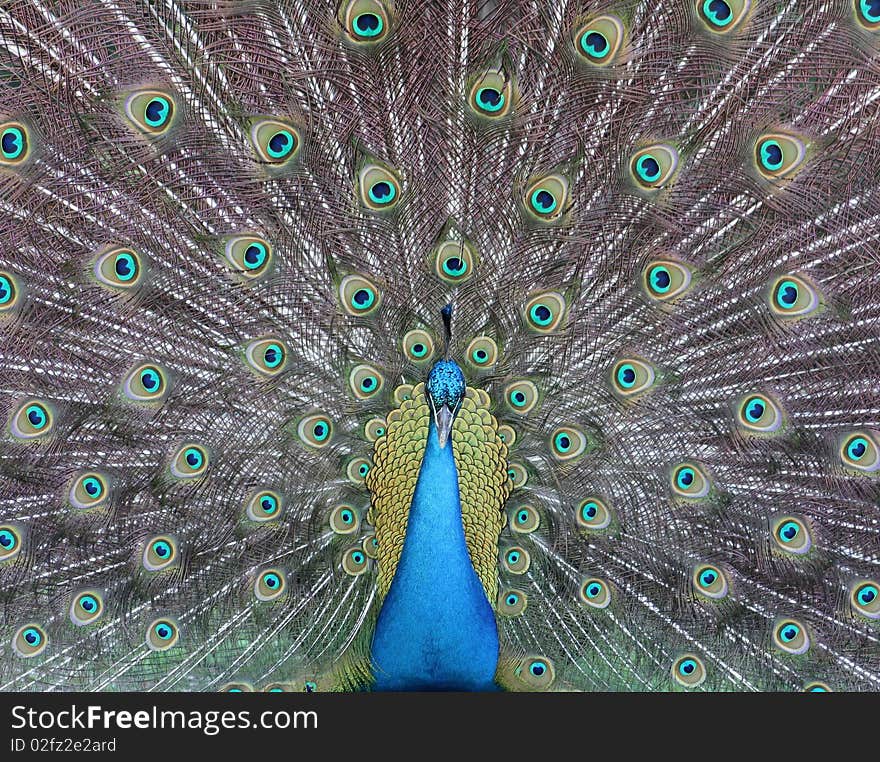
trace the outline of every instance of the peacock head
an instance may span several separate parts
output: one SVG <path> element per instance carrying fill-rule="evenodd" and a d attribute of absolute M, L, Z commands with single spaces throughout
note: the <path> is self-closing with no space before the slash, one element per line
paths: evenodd
<path fill-rule="evenodd" d="M 466 386 L 464 374 L 459 366 L 453 361 L 446 359 L 436 362 L 430 372 L 426 386 L 428 396 L 432 409 L 437 430 L 440 447 L 445 447 L 450 434 L 454 418 L 458 411 L 464 396 Z"/>

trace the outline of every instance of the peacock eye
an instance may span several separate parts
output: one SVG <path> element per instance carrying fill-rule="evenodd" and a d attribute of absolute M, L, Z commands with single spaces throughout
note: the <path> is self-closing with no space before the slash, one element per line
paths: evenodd
<path fill-rule="evenodd" d="M 349 315 L 360 316 L 371 314 L 380 304 L 380 292 L 374 284 L 363 276 L 352 274 L 342 279 L 339 288 L 340 304 Z"/>
<path fill-rule="evenodd" d="M 329 521 L 329 525 L 332 531 L 337 534 L 344 535 L 353 534 L 359 529 L 360 523 L 358 514 L 352 506 L 343 504 L 334 508 L 330 515 Z"/>
<path fill-rule="evenodd" d="M 672 676 L 676 683 L 685 688 L 695 688 L 702 684 L 706 678 L 706 669 L 701 659 L 693 654 L 684 654 L 677 659 L 673 664 L 672 669 Z"/>
<path fill-rule="evenodd" d="M 76 626 L 84 626 L 93 623 L 102 615 L 104 607 L 103 597 L 98 591 L 86 591 L 75 596 L 71 604 L 69 612 L 69 617 L 72 623 Z"/>
<path fill-rule="evenodd" d="M 250 280 L 255 280 L 266 274 L 271 264 L 273 257 L 272 247 L 265 239 L 252 235 L 234 236 L 227 240 L 224 249 L 224 256 L 236 273 Z"/>
<path fill-rule="evenodd" d="M 288 352 L 286 345 L 279 339 L 273 337 L 252 341 L 246 346 L 244 354 L 247 365 L 263 377 L 275 377 L 284 370 L 287 362 Z"/>
<path fill-rule="evenodd" d="M 475 77 L 469 91 L 468 105 L 472 113 L 478 117 L 490 119 L 496 119 L 507 116 L 511 112 L 513 96 L 513 81 L 502 68 L 485 70 Z"/>
<path fill-rule="evenodd" d="M 680 296 L 688 290 L 691 284 L 692 276 L 690 269 L 683 264 L 672 260 L 665 259 L 651 261 L 642 272 L 642 280 L 645 293 L 652 299 L 663 302 L 669 302 Z"/>
<path fill-rule="evenodd" d="M 840 447 L 840 457 L 845 466 L 856 471 L 866 473 L 872 473 L 880 470 L 880 446 L 872 432 L 865 431 L 850 434 L 844 438 Z"/>
<path fill-rule="evenodd" d="M 624 35 L 624 27 L 622 22 L 617 16 L 609 15 L 603 15 L 593 19 L 585 25 L 579 28 L 575 34 L 575 44 L 581 59 L 594 66 L 606 66 L 612 62 L 622 46 Z"/>
<path fill-rule="evenodd" d="M 587 530 L 601 530 L 607 528 L 611 522 L 611 512 L 604 500 L 597 497 L 591 497 L 582 501 L 577 507 L 576 520 L 580 527 Z"/>
<path fill-rule="evenodd" d="M 168 388 L 168 380 L 165 371 L 157 365 L 148 364 L 138 366 L 128 373 L 123 383 L 123 393 L 130 400 L 137 402 L 155 402 L 160 400 L 166 395 Z"/>
<path fill-rule="evenodd" d="M 772 526 L 772 536 L 778 548 L 788 553 L 799 555 L 807 554 L 812 545 L 812 539 L 807 526 L 802 520 L 791 516 L 784 516 L 776 519 Z"/>
<path fill-rule="evenodd" d="M 22 539 L 20 533 L 15 527 L 8 525 L 0 525 L 0 562 L 11 560 L 19 554 L 22 544 Z"/>
<path fill-rule="evenodd" d="M 156 651 L 164 651 L 169 649 L 177 643 L 179 638 L 179 627 L 170 619 L 162 618 L 152 621 L 147 629 L 146 642 L 150 649 Z"/>
<path fill-rule="evenodd" d="M 400 200 L 401 185 L 399 179 L 388 169 L 375 163 L 366 162 L 360 169 L 357 176 L 358 191 L 361 203 L 368 210 L 378 212 L 388 211 L 394 208 Z"/>
<path fill-rule="evenodd" d="M 522 464 L 514 462 L 510 462 L 508 465 L 507 475 L 511 482 L 514 489 L 524 487 L 528 480 L 528 472 Z"/>
<path fill-rule="evenodd" d="M 371 465 L 370 461 L 366 458 L 362 457 L 351 459 L 346 468 L 346 474 L 350 481 L 357 485 L 361 485 L 365 483 L 366 478 L 370 471 Z"/>
<path fill-rule="evenodd" d="M 349 374 L 349 386 L 357 399 L 364 400 L 371 398 L 381 391 L 384 385 L 384 377 L 379 370 L 372 366 L 364 364 L 353 367 Z"/>
<path fill-rule="evenodd" d="M 167 568 L 175 562 L 178 554 L 176 542 L 171 537 L 165 536 L 152 537 L 147 543 L 142 556 L 142 562 L 145 569 L 152 572 L 159 571 Z"/>
<path fill-rule="evenodd" d="M 526 593 L 517 589 L 506 589 L 499 592 L 497 607 L 500 614 L 508 616 L 518 616 L 525 612 L 528 600 Z"/>
<path fill-rule="evenodd" d="M 522 681 L 535 690 L 545 690 L 551 686 L 555 679 L 555 670 L 551 661 L 544 657 L 534 656 L 524 658 L 515 672 Z"/>
<path fill-rule="evenodd" d="M 800 139 L 790 135 L 774 133 L 759 137 L 755 145 L 755 156 L 757 168 L 761 175 L 768 179 L 782 178 L 791 174 L 802 164 L 806 154 L 806 147 Z"/>
<path fill-rule="evenodd" d="M 434 353 L 434 343 L 433 339 L 429 333 L 420 329 L 414 329 L 405 334 L 402 341 L 403 351 L 407 358 L 413 362 L 420 363 L 426 362 L 432 358 Z"/>
<path fill-rule="evenodd" d="M 29 138 L 27 130 L 24 125 L 16 122 L 8 122 L 0 125 L 0 165 L 12 166 L 19 165 L 29 157 Z"/>
<path fill-rule="evenodd" d="M 509 523 L 511 530 L 517 533 L 524 534 L 533 532 L 539 528 L 540 524 L 540 516 L 538 512 L 534 507 L 527 505 L 522 505 L 512 510 L 509 516 Z"/>
<path fill-rule="evenodd" d="M 386 38 L 389 31 L 389 15 L 384 3 L 374 0 L 350 0 L 340 8 L 339 18 L 347 37 L 349 41 L 359 45 L 368 45 L 377 43 Z"/>
<path fill-rule="evenodd" d="M 374 442 L 386 434 L 386 420 L 380 417 L 375 417 L 366 422 L 364 429 L 365 438 L 370 442 Z"/>
<path fill-rule="evenodd" d="M 858 583 L 852 590 L 851 597 L 851 604 L 858 613 L 865 617 L 873 620 L 880 619 L 880 583 L 872 580 L 869 580 Z"/>
<path fill-rule="evenodd" d="M 35 400 L 31 400 L 21 405 L 11 418 L 11 431 L 14 437 L 23 440 L 32 440 L 46 436 L 52 429 L 54 422 L 53 416 L 47 403 Z"/>
<path fill-rule="evenodd" d="M 261 523 L 271 521 L 276 519 L 280 516 L 282 507 L 282 501 L 280 496 L 275 492 L 268 490 L 261 490 L 251 497 L 246 506 L 245 512 L 248 519 Z"/>
<path fill-rule="evenodd" d="M 671 146 L 663 144 L 658 144 L 650 146 L 639 151 L 632 157 L 630 164 L 630 170 L 637 183 L 644 189 L 659 189 L 667 184 L 677 168 L 679 160 L 677 151 Z"/>
<path fill-rule="evenodd" d="M 204 474 L 208 467 L 209 461 L 207 450 L 199 444 L 186 444 L 177 451 L 171 462 L 171 473 L 179 479 L 189 479 L 198 477 Z"/>
<path fill-rule="evenodd" d="M 485 336 L 480 336 L 473 339 L 469 344 L 466 351 L 466 358 L 469 364 L 478 368 L 488 368 L 494 366 L 498 358 L 498 347 L 496 343 L 492 338 Z"/>
<path fill-rule="evenodd" d="M 704 565 L 697 568 L 693 575 L 693 581 L 697 592 L 704 597 L 716 600 L 720 600 L 728 596 L 729 588 L 729 584 L 725 574 L 719 567 L 712 565 Z"/>
<path fill-rule="evenodd" d="M 809 683 L 804 686 L 804 692 L 833 692 L 829 685 L 823 682 L 815 681 Z"/>
<path fill-rule="evenodd" d="M 582 431 L 572 426 L 566 426 L 557 429 L 552 433 L 550 438 L 551 444 L 551 453 L 558 461 L 570 461 L 580 456 L 586 451 L 588 443 L 587 438 Z"/>
<path fill-rule="evenodd" d="M 254 594 L 258 600 L 265 602 L 278 599 L 286 591 L 286 578 L 283 572 L 278 569 L 270 569 L 262 572 L 259 576 L 254 585 Z"/>
<path fill-rule="evenodd" d="M 771 283 L 769 291 L 769 301 L 771 309 L 776 316 L 784 319 L 789 318 L 804 317 L 816 311 L 820 305 L 821 301 L 818 290 L 804 278 L 796 275 L 786 275 L 777 278 Z"/>
<path fill-rule="evenodd" d="M 616 362 L 612 369 L 612 385 L 615 392 L 623 398 L 632 399 L 649 390 L 654 383 L 656 375 L 652 366 L 645 362 L 636 358 L 625 358 Z"/>
<path fill-rule="evenodd" d="M 291 124 L 275 119 L 263 119 L 254 122 L 251 127 L 250 138 L 259 159 L 266 163 L 278 167 L 285 165 L 297 155 L 301 144 L 299 132 Z"/>
<path fill-rule="evenodd" d="M 709 30 L 718 33 L 727 33 L 737 26 L 742 20 L 750 8 L 751 0 L 697 0 L 697 9 L 699 17 Z"/>
<path fill-rule="evenodd" d="M 300 421 L 297 427 L 297 434 L 300 440 L 307 445 L 313 448 L 321 448 L 326 446 L 331 442 L 333 433 L 333 425 L 328 416 L 320 413 L 307 416 Z"/>
<path fill-rule="evenodd" d="M 564 297 L 556 292 L 542 292 L 529 299 L 523 311 L 526 327 L 538 333 L 549 333 L 558 328 L 566 312 L 566 303 Z"/>
<path fill-rule="evenodd" d="M 142 132 L 151 136 L 157 136 L 166 132 L 173 123 L 175 112 L 175 102 L 169 94 L 158 90 L 142 90 L 130 94 L 125 102 L 125 112 L 132 123 Z"/>
<path fill-rule="evenodd" d="M 94 265 L 95 278 L 103 285 L 117 291 L 131 290 L 141 282 L 144 267 L 141 256 L 129 248 L 114 248 L 99 256 Z"/>
<path fill-rule="evenodd" d="M 748 432 L 766 434 L 776 432 L 781 428 L 783 421 L 783 416 L 781 408 L 776 402 L 766 395 L 760 394 L 756 394 L 745 397 L 739 404 L 737 414 L 737 423 Z"/>
<path fill-rule="evenodd" d="M 97 507 L 105 503 L 108 497 L 108 487 L 106 477 L 98 473 L 88 472 L 75 479 L 69 492 L 68 498 L 71 505 L 78 510 L 89 510 Z"/>
<path fill-rule="evenodd" d="M 877 0 L 854 0 L 855 11 L 858 23 L 865 28 L 871 31 L 875 31 L 880 29 L 880 2 Z"/>
<path fill-rule="evenodd" d="M 530 566 L 531 560 L 530 555 L 522 546 L 514 546 L 509 548 L 502 553 L 502 564 L 505 570 L 510 573 L 519 575 L 527 572 Z"/>
<path fill-rule="evenodd" d="M 610 605 L 612 597 L 610 587 L 604 580 L 597 578 L 587 578 L 581 584 L 579 590 L 579 596 L 580 602 L 594 609 L 605 609 Z"/>
<path fill-rule="evenodd" d="M 437 276 L 448 283 L 460 283 L 470 278 L 473 274 L 476 257 L 473 247 L 467 240 L 447 240 L 440 243 L 436 248 L 434 266 Z"/>
<path fill-rule="evenodd" d="M 673 468 L 671 478 L 671 486 L 675 495 L 687 499 L 698 499 L 706 496 L 710 489 L 710 482 L 704 470 L 696 464 L 691 462 L 685 462 Z"/>
<path fill-rule="evenodd" d="M 19 657 L 30 658 L 36 656 L 42 652 L 46 647 L 48 643 L 48 639 L 45 631 L 42 626 L 35 624 L 29 624 L 19 628 L 13 637 L 12 645 L 14 650 Z"/>
<path fill-rule="evenodd" d="M 342 561 L 343 570 L 348 574 L 352 576 L 359 576 L 368 570 L 368 557 L 364 551 L 358 546 L 347 551 L 344 555 Z"/>
<path fill-rule="evenodd" d="M 505 388 L 504 395 L 505 400 L 510 409 L 517 414 L 524 415 L 532 410 L 538 402 L 539 397 L 537 387 L 531 381 L 525 380 L 521 380 L 510 384 Z"/>
<path fill-rule="evenodd" d="M 810 640 L 807 632 L 805 628 L 801 623 L 791 619 L 787 619 L 779 622 L 775 627 L 773 633 L 773 641 L 777 648 L 787 653 L 794 654 L 803 654 L 810 648 Z"/>
<path fill-rule="evenodd" d="M 555 173 L 534 180 L 525 193 L 525 205 L 532 218 L 540 222 L 551 223 L 560 219 L 568 206 L 569 180 L 561 174 Z"/>
<path fill-rule="evenodd" d="M 0 315 L 11 310 L 18 304 L 20 291 L 17 281 L 10 273 L 4 271 L 0 271 Z"/>

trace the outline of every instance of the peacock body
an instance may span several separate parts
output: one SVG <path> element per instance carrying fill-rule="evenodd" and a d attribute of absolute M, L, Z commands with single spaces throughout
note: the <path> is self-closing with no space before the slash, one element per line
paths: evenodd
<path fill-rule="evenodd" d="M 0 7 L 0 414 L 7 425 L 0 446 L 0 690 L 496 690 L 877 690 L 880 686 L 880 214 L 880 4 L 871 0 L 558 0 L 274 2 L 12 0 Z"/>

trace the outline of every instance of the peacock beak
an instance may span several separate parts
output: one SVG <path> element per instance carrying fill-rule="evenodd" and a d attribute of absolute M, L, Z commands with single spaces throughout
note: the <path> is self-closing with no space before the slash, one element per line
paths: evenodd
<path fill-rule="evenodd" d="M 455 413 L 448 405 L 443 404 L 439 410 L 435 410 L 435 418 L 440 448 L 444 448 L 450 436 Z"/>

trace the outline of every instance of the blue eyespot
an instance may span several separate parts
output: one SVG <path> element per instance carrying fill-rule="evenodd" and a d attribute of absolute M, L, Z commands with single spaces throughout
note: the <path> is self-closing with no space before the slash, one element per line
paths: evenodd
<path fill-rule="evenodd" d="M 158 373 L 152 369 L 146 369 L 140 373 L 140 381 L 145 390 L 149 392 L 154 392 L 159 389 L 161 383 L 161 379 Z"/>
<path fill-rule="evenodd" d="M 167 98 L 160 96 L 155 96 L 147 103 L 144 114 L 144 120 L 151 128 L 161 128 L 167 121 L 171 112 L 171 107 L 170 102 Z"/>
<path fill-rule="evenodd" d="M 263 581 L 266 586 L 271 589 L 275 589 L 280 586 L 281 582 L 277 574 L 269 573 L 263 576 Z"/>
<path fill-rule="evenodd" d="M 290 130 L 284 129 L 280 129 L 270 136 L 266 146 L 266 151 L 270 158 L 274 160 L 282 160 L 291 154 L 296 146 L 296 138 Z"/>
<path fill-rule="evenodd" d="M 153 544 L 152 550 L 155 555 L 161 559 L 165 559 L 171 556 L 172 551 L 170 545 L 164 541 L 158 541 Z"/>
<path fill-rule="evenodd" d="M 372 13 L 362 13 L 354 18 L 353 25 L 356 35 L 363 38 L 371 38 L 379 36 L 382 32 L 384 28 L 384 22 L 380 15 Z"/>
<path fill-rule="evenodd" d="M 607 56 L 611 49 L 611 45 L 605 35 L 600 32 L 591 29 L 586 31 L 580 38 L 580 44 L 582 49 L 589 57 L 601 60 Z"/>
<path fill-rule="evenodd" d="M 697 663 L 692 659 L 683 659 L 679 665 L 679 672 L 683 677 L 687 677 L 693 674 L 698 668 Z"/>
<path fill-rule="evenodd" d="M 867 22 L 871 24 L 880 24 L 880 0 L 860 0 L 859 9 L 862 15 Z"/>
<path fill-rule="evenodd" d="M 88 495 L 93 498 L 97 498 L 101 496 L 103 489 L 100 481 L 93 477 L 88 477 L 83 480 L 83 488 Z"/>
<path fill-rule="evenodd" d="M 391 203 L 397 195 L 397 191 L 393 183 L 382 180 L 370 186 L 368 193 L 370 200 L 377 204 L 387 205 Z"/>
<path fill-rule="evenodd" d="M 33 404 L 27 407 L 25 414 L 28 421 L 35 430 L 39 430 L 45 427 L 48 421 L 48 417 L 45 410 L 42 406 Z"/>
<path fill-rule="evenodd" d="M 872 584 L 866 584 L 857 590 L 857 598 L 860 603 L 864 605 L 867 605 L 873 602 L 878 596 L 878 587 Z"/>
<path fill-rule="evenodd" d="M 4 129 L 0 138 L 0 149 L 5 160 L 12 161 L 20 158 L 25 151 L 27 145 L 27 141 L 24 133 L 21 128 L 14 126 L 9 126 Z"/>
<path fill-rule="evenodd" d="M 679 488 L 686 491 L 694 482 L 695 476 L 693 469 L 686 467 L 679 470 L 676 477 L 676 483 Z"/>
<path fill-rule="evenodd" d="M 43 639 L 41 633 L 36 629 L 31 627 L 24 630 L 22 636 L 28 645 L 34 647 L 39 645 Z"/>
<path fill-rule="evenodd" d="M 164 623 L 160 623 L 155 626 L 154 630 L 157 636 L 162 640 L 167 640 L 171 638 L 173 634 L 173 630 L 168 624 Z"/>
<path fill-rule="evenodd" d="M 745 415 L 748 421 L 755 423 L 761 420 L 766 410 L 766 404 L 759 398 L 753 398 L 748 400 L 745 406 Z"/>
<path fill-rule="evenodd" d="M 264 244 L 255 241 L 248 245 L 244 253 L 243 260 L 246 268 L 250 270 L 258 269 L 265 263 L 268 256 L 267 248 Z"/>
<path fill-rule="evenodd" d="M 546 671 L 546 666 L 542 663 L 537 661 L 533 661 L 529 666 L 529 670 L 532 675 L 536 677 L 540 677 L 544 675 Z"/>
<path fill-rule="evenodd" d="M 799 628 L 795 625 L 789 624 L 783 628 L 780 633 L 780 637 L 784 642 L 788 643 L 795 639 L 799 633 Z"/>
<path fill-rule="evenodd" d="M 718 579 L 717 575 L 714 571 L 710 570 L 704 570 L 700 576 L 700 584 L 706 587 L 710 586 Z"/>
<path fill-rule="evenodd" d="M 635 368 L 631 364 L 627 363 L 620 366 L 617 371 L 617 381 L 620 386 L 626 389 L 632 388 L 635 385 L 637 376 Z"/>
<path fill-rule="evenodd" d="M 847 444 L 847 454 L 850 459 L 857 462 L 863 458 L 868 449 L 868 443 L 866 439 L 862 437 L 855 437 Z"/>
<path fill-rule="evenodd" d="M 571 449 L 572 443 L 570 437 L 564 433 L 560 433 L 555 436 L 554 444 L 557 450 L 561 453 L 567 453 Z"/>
<path fill-rule="evenodd" d="M 86 612 L 91 613 L 96 610 L 97 610 L 98 606 L 97 600 L 93 596 L 89 595 L 85 595 L 80 598 L 79 603 L 80 607 Z"/>
<path fill-rule="evenodd" d="M 271 369 L 277 368 L 284 361 L 284 350 L 280 345 L 272 343 L 268 345 L 264 351 L 263 359 L 266 366 Z"/>
<path fill-rule="evenodd" d="M 128 282 L 137 276 L 137 263 L 134 257 L 129 252 L 121 252 L 116 255 L 114 262 L 114 271 L 118 279 L 122 282 Z"/>
<path fill-rule="evenodd" d="M 793 542 L 800 532 L 800 528 L 798 524 L 792 521 L 788 521 L 781 525 L 778 530 L 778 536 L 781 541 L 785 543 Z"/>
<path fill-rule="evenodd" d="M 557 208 L 558 203 L 554 195 L 546 189 L 542 188 L 536 188 L 532 193 L 530 197 L 530 203 L 535 212 L 544 215 L 549 215 Z"/>
<path fill-rule="evenodd" d="M 650 269 L 649 275 L 650 287 L 655 292 L 661 294 L 668 292 L 671 286 L 671 274 L 666 266 L 658 265 Z"/>
<path fill-rule="evenodd" d="M 601 594 L 602 590 L 600 583 L 593 582 L 586 587 L 585 592 L 588 598 L 595 598 Z"/>
<path fill-rule="evenodd" d="M 720 28 L 728 26 L 732 21 L 734 16 L 730 5 L 724 0 L 704 0 L 702 7 L 704 16 L 714 25 Z"/>
<path fill-rule="evenodd" d="M 519 600 L 519 596 L 512 593 L 507 596 L 506 600 L 506 604 L 511 607 L 515 606 Z"/>
<path fill-rule="evenodd" d="M 760 144 L 760 159 L 763 167 L 771 171 L 777 170 L 783 165 L 784 159 L 784 155 L 780 144 L 775 140 L 771 139 L 767 139 Z"/>
<path fill-rule="evenodd" d="M 504 107 L 505 97 L 501 91 L 491 87 L 483 87 L 478 90 L 476 96 L 477 105 L 483 110 L 489 112 L 496 112 L 500 110 Z"/>
<path fill-rule="evenodd" d="M 204 457 L 198 449 L 194 448 L 187 448 L 184 454 L 184 458 L 189 467 L 190 467 L 194 470 L 198 470 L 204 462 Z"/>
<path fill-rule="evenodd" d="M 0 546 L 6 551 L 5 555 L 17 546 L 17 538 L 11 531 L 4 529 L 0 531 Z"/>
<path fill-rule="evenodd" d="M 266 514 L 271 514 L 276 511 L 278 506 L 277 501 L 273 496 L 269 495 L 264 495 L 261 500 L 260 503 L 262 511 Z"/>
<path fill-rule="evenodd" d="M 656 158 L 650 154 L 644 154 L 636 161 L 636 170 L 639 177 L 644 181 L 650 183 L 656 182 L 661 177 L 661 168 L 660 164 Z"/>

